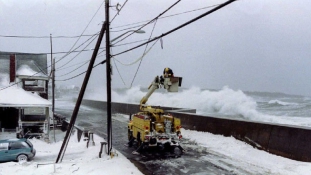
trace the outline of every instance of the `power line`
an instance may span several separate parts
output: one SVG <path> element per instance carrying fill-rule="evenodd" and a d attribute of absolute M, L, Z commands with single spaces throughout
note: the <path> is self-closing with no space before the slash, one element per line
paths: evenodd
<path fill-rule="evenodd" d="M 157 19 L 168 11 L 182 0 L 179 0 L 175 2 L 175 3 L 165 10 L 163 12 L 153 19 L 138 29 L 136 31 L 140 30 L 144 27 L 150 24 L 151 23 L 152 23 L 157 20 Z M 118 41 L 115 43 L 113 44 L 116 44 L 122 41 L 130 36 L 134 33 L 136 32 L 134 31 L 132 32 L 128 35 L 122 39 Z"/>
<path fill-rule="evenodd" d="M 12 84 L 7 86 L 0 89 L 0 91 L 8 88 L 18 84 L 22 82 L 23 81 L 17 81 L 19 82 L 12 83 Z M 34 74 L 28 77 L 32 77 L 42 72 L 42 70 L 38 72 L 37 72 Z M 66 55 L 59 60 L 55 62 L 58 62 L 63 58 L 67 56 L 68 56 L 68 54 Z M 16 54 L 26 54 L 24 53 L 13 53 Z M 76 49 L 82 46 L 84 43 L 83 44 L 77 47 Z M 51 65 L 50 65 L 45 68 L 47 68 L 51 67 Z M 87 42 L 89 40 L 88 38 Z M 28 52 L 27 54 L 29 54 Z"/>
<path fill-rule="evenodd" d="M 52 53 L 50 52 L 39 52 L 33 53 L 35 52 L 31 53 L 27 52 L 28 53 L 17 52 L 1 51 L 0 52 L 8 52 L 6 53 L 1 53 L 1 55 L 9 55 L 13 53 L 17 55 L 20 54 L 30 54 L 35 55 L 44 54 L 48 55 Z M 83 52 L 87 52 L 95 50 L 93 49 L 85 49 L 81 50 L 75 50 L 70 53 Z M 66 51 L 60 51 L 58 52 L 52 52 L 53 56 L 55 54 L 60 54 L 69 53 Z"/>
<path fill-rule="evenodd" d="M 92 17 L 88 24 L 87 25 L 84 29 L 80 36 L 82 36 L 90 24 L 91 22 L 94 18 L 104 3 L 106 1 L 104 0 L 95 13 Z M 56 61 L 56 63 L 63 59 L 64 58 L 71 53 L 72 50 L 77 43 L 80 39 L 82 37 L 78 37 L 78 38 L 71 48 L 66 55 L 61 58 L 60 60 Z M 91 37 L 92 38 L 94 35 Z"/>
<path fill-rule="evenodd" d="M 158 18 L 168 11 L 182 0 L 179 0 L 177 1 L 163 12 L 156 17 L 152 20 L 138 29 L 136 30 L 139 30 L 146 26 L 147 25 L 154 22 L 156 23 L 154 24 L 152 32 L 149 38 L 149 41 L 151 37 L 153 32 Z M 136 76 L 142 61 L 142 58 L 145 56 L 146 50 L 148 46 L 148 43 L 145 48 L 144 52 L 140 60 L 140 62 L 136 72 L 132 81 L 131 85 L 132 87 L 132 84 Z M 135 32 L 130 33 L 130 34 L 119 41 L 115 43 L 115 44 L 120 42 L 124 40 L 126 38 L 132 35 Z M 123 82 L 124 83 L 123 79 L 120 73 L 119 74 Z M 119 71 L 116 64 L 115 65 L 116 66 L 118 73 Z"/>
<path fill-rule="evenodd" d="M 146 42 L 136 46 L 132 48 L 121 52 L 114 55 L 110 55 L 113 57 L 114 56 L 120 55 L 135 49 L 147 44 L 154 41 L 159 39 L 180 29 L 192 23 L 197 20 L 210 14 L 228 5 L 237 0 L 230 0 L 226 2 L 207 12 L 202 14 L 191 20 L 169 31 L 161 35 L 150 40 Z M 77 77 L 85 73 L 87 71 L 85 71 L 73 77 L 63 80 L 55 80 L 58 81 L 66 81 Z M 105 60 L 101 62 L 94 66 L 92 67 L 94 68 L 101 64 L 103 64 L 107 61 Z M 12 86 L 21 82 L 18 82 L 6 87 L 5 87 L 1 89 L 0 90 L 2 90 Z M 39 73 L 39 72 L 35 74 L 31 76 L 33 76 Z"/>
<path fill-rule="evenodd" d="M 150 39 L 142 39 L 144 40 L 139 40 L 131 42 L 121 44 L 110 46 L 112 47 L 116 47 L 126 45 L 132 44 L 144 41 L 148 41 Z"/>
<path fill-rule="evenodd" d="M 43 39 L 50 38 L 50 36 L 26 36 L 10 35 L 0 35 L 0 37 L 9 38 L 19 38 L 23 39 L 24 38 L 30 38 Z M 88 34 L 90 35 L 86 35 L 72 36 L 55 36 L 51 37 L 54 39 L 59 38 L 71 38 L 86 37 L 92 36 L 95 34 Z"/>
<path fill-rule="evenodd" d="M 201 18 L 206 16 L 224 7 L 237 0 L 230 0 L 212 9 L 207 12 L 202 14 L 191 20 L 175 28 L 163 34 L 148 41 L 134 47 L 129 49 L 116 54 L 111 56 L 115 56 L 123 54 L 130 51 L 138 48 L 149 43 L 161 38 L 178 30 L 196 21 Z"/>
<path fill-rule="evenodd" d="M 134 81 L 136 77 L 142 62 L 143 58 L 142 58 L 139 63 L 138 67 L 132 80 L 130 88 L 131 87 L 132 87 Z M 157 19 L 155 22 L 151 33 L 149 39 L 149 41 L 154 31 L 155 27 L 157 23 Z M 146 51 L 147 48 L 149 43 L 148 44 L 147 43 L 144 51 L 143 56 L 145 55 Z M 154 46 L 156 42 L 154 44 L 150 49 Z"/>
<path fill-rule="evenodd" d="M 112 23 L 114 19 L 115 19 L 118 14 L 119 16 L 119 14 L 128 1 L 128 0 L 125 1 L 125 2 L 120 9 L 117 9 L 118 11 L 110 22 L 111 23 Z M 118 3 L 116 7 L 118 8 L 118 4 L 119 5 Z"/>
<path fill-rule="evenodd" d="M 87 60 L 87 61 L 80 62 L 69 66 L 67 67 L 65 67 L 58 69 L 58 71 L 61 70 L 70 68 L 77 65 L 84 64 L 85 62 L 89 62 L 91 60 Z"/>
<path fill-rule="evenodd" d="M 154 46 L 157 42 L 159 40 L 155 41 L 153 45 L 147 50 L 143 53 L 143 55 L 133 62 L 131 63 L 126 64 L 121 62 L 117 59 L 114 57 L 112 57 L 114 61 L 114 62 L 116 66 L 115 60 L 119 62 L 119 63 L 123 65 L 128 66 L 135 64 L 139 61 L 140 61 L 140 64 L 139 65 L 140 67 L 141 61 L 149 52 Z M 132 87 L 132 84 L 135 78 L 138 71 L 139 67 L 138 68 L 135 74 L 131 84 L 130 87 Z M 119 74 L 125 86 L 125 83 L 117 67 L 116 67 Z"/>
<path fill-rule="evenodd" d="M 69 78 L 61 80 L 54 80 L 57 81 L 67 81 L 73 79 L 82 75 L 88 71 L 83 71 L 85 72 L 81 72 L 81 73 Z M 93 68 L 94 68 L 101 64 L 107 63 L 106 62 L 106 60 L 104 60 L 92 67 Z"/>
<path fill-rule="evenodd" d="M 56 76 L 58 77 L 62 77 L 71 73 L 77 70 L 88 63 L 90 61 L 88 61 L 83 64 L 79 66 L 75 69 L 73 69 L 73 70 L 62 75 Z"/>
<path fill-rule="evenodd" d="M 94 35 L 86 41 L 83 43 L 78 47 L 76 49 L 80 47 L 85 44 L 85 43 L 91 39 L 92 39 L 87 45 L 82 49 L 84 49 L 90 45 L 90 44 L 97 38 L 93 36 L 97 36 L 95 35 Z M 79 55 L 83 52 L 78 52 L 76 55 L 64 64 L 58 68 L 61 68 L 68 64 L 72 61 Z M 62 59 L 61 57 L 61 59 L 56 62 L 58 62 Z M 94 37 L 93 40 L 92 38 L 92 37 Z"/>
<path fill-rule="evenodd" d="M 173 14 L 171 15 L 164 16 L 157 19 L 162 19 L 166 18 L 180 15 L 193 12 L 206 9 L 209 8 L 215 7 L 221 4 L 216 4 L 214 5 L 208 6 L 192 10 L 182 12 Z M 144 20 L 146 21 L 142 21 L 129 24 L 113 27 L 112 29 L 119 28 L 120 28 L 133 25 L 143 23 L 150 21 L 151 20 Z M 143 24 L 139 25 L 133 27 L 127 28 L 117 31 L 110 31 L 113 32 L 118 32 L 134 28 L 142 26 Z"/>
<path fill-rule="evenodd" d="M 114 64 L 121 79 L 124 85 L 126 86 L 126 84 L 117 66 L 115 59 L 113 59 Z M 112 54 L 112 49 L 111 52 Z"/>
<path fill-rule="evenodd" d="M 93 19 L 100 9 L 103 4 L 104 4 L 105 0 L 104 0 L 93 16 L 85 28 L 82 33 L 78 38 L 77 40 L 71 48 L 68 53 L 56 62 L 58 62 L 62 60 L 64 58 L 70 54 L 71 54 L 73 48 L 79 40 L 86 30 Z M 0 89 L 1 90 L 3 90 L 13 86 L 19 83 L 21 83 L 21 81 L 15 83 L 13 83 L 10 85 Z M 30 77 L 34 76 L 43 71 L 39 71 L 41 72 L 38 72 L 31 76 Z M 50 64 L 47 68 L 51 67 L 51 66 Z M 94 36 L 93 34 L 91 38 Z M 80 44 L 79 48 L 81 46 Z"/>
<path fill-rule="evenodd" d="M 22 81 L 18 81 L 18 82 L 13 83 L 7 86 L 0 89 L 0 91 L 8 88 L 18 84 L 21 83 L 22 83 Z M 27 77 L 32 77 L 42 72 L 43 71 L 38 71 L 40 72 L 37 72 L 34 74 L 30 76 Z"/>

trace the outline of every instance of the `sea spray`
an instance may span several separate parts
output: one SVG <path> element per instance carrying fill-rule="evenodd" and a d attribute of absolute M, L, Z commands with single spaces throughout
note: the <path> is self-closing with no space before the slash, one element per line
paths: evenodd
<path fill-rule="evenodd" d="M 311 113 L 311 103 L 309 98 L 278 93 L 258 92 L 244 92 L 240 90 L 234 90 L 226 86 L 219 90 L 203 90 L 198 87 L 192 87 L 188 89 L 182 89 L 176 93 L 169 93 L 162 89 L 155 91 L 150 97 L 147 102 L 148 105 L 159 106 L 166 106 L 184 108 L 192 108 L 197 110 L 197 114 L 201 115 L 223 117 L 242 120 L 277 123 L 304 126 L 311 126 L 311 118 L 309 114 Z M 112 92 L 112 101 L 115 102 L 139 104 L 142 97 L 147 93 L 147 89 L 136 86 L 129 89 L 114 89 Z M 90 90 L 86 92 L 86 99 L 91 99 L 95 100 L 106 101 L 106 90 L 102 87 Z"/>

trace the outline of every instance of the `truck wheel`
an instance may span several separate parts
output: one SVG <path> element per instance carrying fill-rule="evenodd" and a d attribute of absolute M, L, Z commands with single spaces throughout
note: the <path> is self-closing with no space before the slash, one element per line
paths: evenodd
<path fill-rule="evenodd" d="M 129 128 L 128 131 L 128 139 L 129 141 L 133 138 L 132 131 L 131 132 Z"/>
<path fill-rule="evenodd" d="M 175 157 L 180 157 L 182 155 L 182 151 L 180 150 L 181 149 L 175 146 L 173 146 L 171 150 L 171 153 L 174 154 Z"/>
<path fill-rule="evenodd" d="M 142 143 L 142 141 L 140 137 L 140 133 L 138 131 L 137 135 L 137 139 L 136 137 L 138 146 L 140 146 Z"/>

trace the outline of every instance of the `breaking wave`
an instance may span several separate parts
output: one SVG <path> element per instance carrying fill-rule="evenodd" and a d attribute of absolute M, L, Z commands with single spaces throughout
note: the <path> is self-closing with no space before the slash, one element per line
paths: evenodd
<path fill-rule="evenodd" d="M 270 106 L 265 107 L 265 109 L 270 109 L 277 103 L 277 107 L 285 107 L 285 109 L 273 108 L 273 112 L 269 112 L 262 109 L 253 97 L 246 95 L 243 91 L 230 89 L 230 88 L 226 86 L 221 89 L 216 91 L 212 90 L 203 90 L 198 87 L 192 87 L 188 89 L 182 89 L 177 93 L 170 93 L 166 92 L 162 89 L 155 91 L 147 101 L 147 105 L 176 107 L 181 108 L 191 108 L 196 110 L 198 115 L 214 116 L 253 121 L 268 122 L 304 126 L 311 126 L 311 117 L 302 117 L 302 115 L 296 115 L 297 111 L 295 110 L 290 113 L 288 113 L 293 107 L 297 108 L 296 103 L 285 102 L 280 100 L 270 100 L 264 102 Z M 112 101 L 115 102 L 139 104 L 140 100 L 148 91 L 138 86 L 128 89 L 120 89 L 112 91 Z M 87 91 L 85 98 L 94 100 L 106 101 L 106 92 L 105 88 L 100 88 Z M 281 115 L 276 115 L 279 111 Z"/>
<path fill-rule="evenodd" d="M 253 120 L 259 117 L 264 118 L 266 117 L 256 110 L 257 104 L 255 100 L 245 94 L 240 90 L 233 90 L 225 86 L 220 91 L 202 90 L 197 87 L 192 87 L 188 89 L 184 89 L 177 93 L 158 92 L 154 92 L 147 102 L 147 104 L 151 105 L 160 106 L 166 106 L 184 108 L 191 108 L 196 109 L 198 114 L 205 115 L 218 113 L 219 114 L 234 116 L 237 116 L 248 119 Z M 127 103 L 132 103 L 139 104 L 140 100 L 146 93 L 138 86 L 129 89 L 120 91 L 112 91 L 112 101 L 116 102 Z M 95 90 L 90 91 L 86 94 L 86 98 L 96 100 L 105 101 L 106 97 L 106 92 L 102 88 L 101 91 Z"/>
<path fill-rule="evenodd" d="M 270 100 L 268 103 L 268 104 L 275 105 L 285 106 L 294 105 L 299 105 L 296 103 L 291 103 L 278 100 Z"/>

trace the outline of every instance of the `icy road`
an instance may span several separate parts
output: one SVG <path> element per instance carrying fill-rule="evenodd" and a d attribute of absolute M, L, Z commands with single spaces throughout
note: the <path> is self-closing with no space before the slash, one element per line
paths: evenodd
<path fill-rule="evenodd" d="M 120 114 L 113 114 L 113 148 L 119 151 L 136 165 L 143 174 L 154 174 L 158 175 L 165 174 L 194 174 L 198 175 L 209 174 L 222 174 L 226 175 L 237 174 L 243 174 L 247 175 L 254 174 L 286 174 L 290 175 L 299 174 L 309 174 L 311 171 L 311 164 L 292 160 L 278 156 L 272 155 L 266 152 L 255 149 L 249 145 L 230 137 L 225 137 L 208 133 L 186 130 L 182 129 L 183 140 L 182 145 L 188 152 L 177 158 L 158 156 L 153 154 L 133 155 L 130 153 L 136 148 L 130 148 L 123 146 L 127 141 L 127 125 L 128 117 Z M 92 131 L 102 137 L 106 139 L 106 112 L 93 108 L 82 106 L 79 112 L 76 124 Z M 56 112 L 61 114 L 67 117 L 71 117 L 72 111 L 74 107 L 74 103 L 68 100 L 57 101 L 57 105 Z"/>

